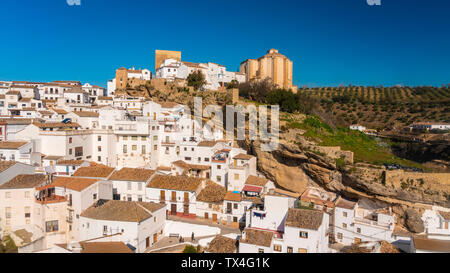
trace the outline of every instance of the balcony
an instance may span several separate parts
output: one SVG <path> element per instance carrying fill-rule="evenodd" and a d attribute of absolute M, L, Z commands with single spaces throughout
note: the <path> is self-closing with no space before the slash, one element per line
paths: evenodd
<path fill-rule="evenodd" d="M 66 222 L 72 224 L 73 222 L 73 217 L 66 217 Z"/>
<path fill-rule="evenodd" d="M 355 218 L 355 222 L 361 224 L 378 227 L 386 229 L 390 229 L 391 225 L 392 224 L 383 223 L 365 218 L 363 218 L 357 217 L 359 218 Z"/>

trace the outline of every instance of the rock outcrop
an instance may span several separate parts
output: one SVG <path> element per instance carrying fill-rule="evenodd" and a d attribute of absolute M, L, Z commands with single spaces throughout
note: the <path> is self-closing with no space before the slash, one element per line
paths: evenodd
<path fill-rule="evenodd" d="M 405 212 L 405 224 L 409 231 L 413 232 L 414 233 L 421 233 L 425 231 L 423 220 L 422 220 L 420 215 L 416 210 L 412 209 L 407 209 Z"/>
<path fill-rule="evenodd" d="M 309 186 L 319 186 L 329 191 L 335 192 L 347 197 L 367 197 L 380 198 L 393 204 L 404 204 L 404 201 L 412 204 L 417 203 L 450 207 L 450 183 L 423 183 L 416 182 L 400 183 L 386 181 L 386 174 L 383 168 L 371 166 L 348 165 L 343 169 L 338 169 L 333 159 L 305 148 L 305 139 L 298 135 L 294 137 L 291 132 L 281 134 L 279 149 L 273 152 L 265 152 L 260 149 L 261 145 L 260 141 L 244 141 L 239 144 L 258 157 L 258 169 L 281 188 L 296 192 L 301 193 Z"/>

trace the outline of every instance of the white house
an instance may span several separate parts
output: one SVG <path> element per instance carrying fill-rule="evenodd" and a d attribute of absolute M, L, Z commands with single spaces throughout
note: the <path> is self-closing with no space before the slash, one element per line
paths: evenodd
<path fill-rule="evenodd" d="M 336 203 L 334 213 L 334 234 L 336 242 L 346 245 L 350 245 L 355 243 L 364 242 L 380 241 L 383 240 L 389 242 L 393 240 L 392 235 L 395 224 L 395 220 L 391 207 L 383 207 L 374 202 L 367 199 L 360 199 L 357 203 L 339 198 Z"/>
<path fill-rule="evenodd" d="M 223 218 L 223 206 L 226 193 L 227 193 L 225 187 L 222 186 L 211 181 L 208 181 L 205 188 L 200 192 L 196 198 L 196 211 L 197 217 L 202 218 L 206 220 L 210 220 L 214 223 L 221 223 L 221 219 Z"/>
<path fill-rule="evenodd" d="M 18 175 L 21 174 L 34 174 L 35 168 L 36 167 L 26 164 L 13 161 L 0 161 L 0 186 L 14 178 Z"/>
<path fill-rule="evenodd" d="M 133 201 L 143 202 L 145 200 L 146 190 L 146 186 L 155 173 L 155 171 L 145 169 L 123 168 L 121 170 L 117 170 L 107 179 L 113 183 L 113 188 L 114 200 Z"/>
<path fill-rule="evenodd" d="M 425 231 L 429 238 L 434 239 L 439 239 L 450 240 L 450 209 L 439 207 L 433 207 L 432 209 L 428 209 L 423 213 L 422 218 L 425 227 Z"/>
<path fill-rule="evenodd" d="M 119 201 L 113 200 L 111 201 L 101 201 L 84 211 L 80 217 L 80 229 L 82 241 L 120 233 L 122 242 L 135 248 L 137 253 L 143 252 L 157 242 L 163 233 L 166 217 L 166 205 L 154 203 L 137 202 Z"/>
<path fill-rule="evenodd" d="M 206 185 L 206 179 L 195 178 L 184 176 L 175 176 L 155 175 L 147 185 L 146 194 L 146 202 L 156 202 L 164 204 L 167 204 L 168 213 L 172 215 L 195 218 L 196 216 L 196 197 Z"/>
<path fill-rule="evenodd" d="M 411 241 L 411 252 L 414 253 L 450 253 L 450 240 L 446 240 L 432 239 L 426 237 L 420 236 L 414 236 L 412 240 Z"/>
<path fill-rule="evenodd" d="M 350 126 L 350 130 L 359 131 L 364 132 L 367 128 L 364 126 L 357 124 L 352 125 Z"/>
<path fill-rule="evenodd" d="M 242 231 L 242 236 L 239 242 L 239 253 L 273 253 L 273 249 L 274 241 L 275 234 L 273 232 L 249 228 L 245 228 L 243 232 Z"/>
<path fill-rule="evenodd" d="M 328 214 L 318 210 L 302 209 L 290 208 L 287 214 L 283 237 L 284 249 L 278 247 L 283 247 L 283 245 L 278 246 L 274 245 L 274 250 L 276 249 L 281 250 L 276 252 L 299 253 L 328 253 L 329 233 L 329 216 Z"/>

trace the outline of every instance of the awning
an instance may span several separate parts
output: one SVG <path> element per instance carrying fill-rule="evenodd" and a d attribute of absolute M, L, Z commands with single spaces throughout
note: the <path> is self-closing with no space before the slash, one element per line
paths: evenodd
<path fill-rule="evenodd" d="M 263 189 L 262 187 L 258 186 L 249 185 L 245 185 L 242 191 L 251 192 L 261 193 Z"/>

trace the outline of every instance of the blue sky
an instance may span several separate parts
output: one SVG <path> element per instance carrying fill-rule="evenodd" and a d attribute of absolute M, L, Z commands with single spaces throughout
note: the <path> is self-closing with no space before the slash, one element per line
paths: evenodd
<path fill-rule="evenodd" d="M 269 48 L 276 48 L 294 61 L 294 83 L 299 85 L 322 86 L 335 86 L 340 84 L 367 85 L 438 85 L 450 83 L 450 21 L 448 17 L 450 10 L 450 0 L 381 0 L 381 6 L 369 6 L 365 0 L 299 0 L 295 1 L 213 0 L 158 1 L 146 0 L 81 0 L 81 6 L 69 6 L 65 0 L 17 0 L 2 2 L 0 46 L 0 80 L 23 80 L 34 81 L 75 80 L 105 86 L 107 80 L 113 78 L 115 69 L 123 66 L 154 69 L 154 49 L 181 50 L 183 60 L 194 62 L 214 62 L 226 65 L 229 70 L 236 71 L 244 59 L 261 57 Z"/>

